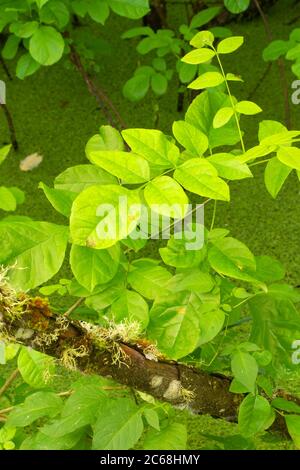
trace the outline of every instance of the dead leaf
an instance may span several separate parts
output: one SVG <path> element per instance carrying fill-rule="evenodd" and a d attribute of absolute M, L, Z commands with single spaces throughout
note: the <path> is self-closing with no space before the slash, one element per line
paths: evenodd
<path fill-rule="evenodd" d="M 43 156 L 38 154 L 39 153 L 36 153 L 29 155 L 24 159 L 20 162 L 20 170 L 25 172 L 30 171 L 39 166 L 43 159 Z"/>

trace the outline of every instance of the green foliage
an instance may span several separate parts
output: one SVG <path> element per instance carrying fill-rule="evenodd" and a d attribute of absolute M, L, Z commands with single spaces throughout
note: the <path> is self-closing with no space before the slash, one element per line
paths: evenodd
<path fill-rule="evenodd" d="M 150 54 L 156 56 L 146 65 L 139 65 L 135 71 L 133 76 L 126 82 L 123 88 L 123 96 L 133 102 L 142 100 L 146 96 L 149 91 L 153 91 L 154 96 L 158 98 L 167 92 L 169 82 L 176 74 L 181 85 L 177 91 L 182 92 L 182 85 L 189 83 L 196 76 L 198 71 L 208 73 L 206 83 L 215 86 L 208 80 L 215 76 L 217 81 L 216 68 L 210 64 L 215 55 L 214 51 L 207 49 L 193 51 L 188 43 L 193 39 L 199 28 L 211 22 L 223 10 L 218 6 L 216 7 L 212 6 L 202 10 L 193 16 L 188 25 L 183 23 L 176 32 L 169 29 L 160 29 L 155 31 L 148 27 L 135 27 L 125 32 L 122 36 L 123 39 L 129 39 L 142 37 L 136 48 L 137 52 L 142 56 Z M 231 35 L 231 31 L 228 28 L 222 27 L 211 28 L 217 38 L 225 38 Z M 195 85 L 195 89 L 200 89 L 203 85 L 203 78 L 201 77 L 197 80 L 201 82 Z M 224 79 L 214 82 L 220 85 Z M 206 32 L 213 38 L 214 36 L 212 32 Z M 167 68 L 171 62 L 173 68 Z M 189 43 L 194 46 L 193 42 Z"/>
<path fill-rule="evenodd" d="M 263 57 L 265 61 L 274 61 L 282 57 L 289 61 L 294 62 L 291 68 L 296 77 L 300 78 L 300 28 L 296 28 L 290 33 L 289 40 L 286 41 L 282 40 L 274 40 L 264 49 L 263 53 Z"/>
<path fill-rule="evenodd" d="M 134 19 L 142 18 L 149 10 L 148 0 L 31 0 L 27 2 L 10 0 L 0 3 L 0 31 L 7 38 L 1 52 L 4 59 L 11 60 L 19 53 L 16 69 L 17 78 L 23 79 L 33 74 L 42 66 L 49 66 L 58 62 L 62 57 L 70 52 L 70 45 L 74 46 L 80 50 L 89 62 L 93 62 L 96 53 L 97 47 L 92 35 L 82 40 L 81 35 L 77 36 L 72 23 L 72 19 L 74 15 L 82 19 L 89 18 L 103 26 L 110 15 L 110 10 L 121 16 Z"/>
<path fill-rule="evenodd" d="M 214 228 L 218 201 L 229 203 L 231 181 L 253 177 L 251 166 L 266 163 L 265 184 L 271 195 L 276 197 L 291 171 L 300 171 L 298 142 L 300 131 L 289 131 L 276 121 L 261 121 L 257 145 L 249 150 L 245 145 L 241 116 L 250 116 L 262 111 L 259 106 L 249 101 L 239 101 L 232 95 L 230 84 L 239 78 L 224 71 L 222 56 L 236 51 L 243 43 L 242 37 L 228 37 L 217 43 L 213 31 L 193 31 L 218 14 L 219 8 L 211 8 L 194 17 L 188 30 L 180 29 L 194 49 L 184 47 L 170 30 L 154 33 L 148 27 L 127 31 L 127 37 L 146 35 L 137 47 L 140 53 L 157 52 L 153 66 L 156 76 L 146 68 L 133 87 L 139 96 L 146 94 L 142 78 L 147 75 L 154 92 L 165 90 L 162 77 L 166 71 L 165 55 L 184 53 L 182 64 L 196 67 L 190 87 L 205 89 L 192 103 L 183 119 L 173 124 L 173 137 L 155 129 L 125 129 L 121 133 L 105 125 L 87 143 L 86 154 L 89 164 L 70 167 L 55 178 L 54 188 L 40 184 L 48 200 L 69 221 L 66 226 L 19 217 L 8 217 L 0 222 L 1 255 L 0 263 L 7 267 L 10 285 L 18 290 L 26 291 L 38 287 L 46 295 L 57 293 L 83 298 L 86 310 L 93 315 L 89 331 L 102 327 L 124 334 L 127 343 L 141 339 L 149 346 L 148 359 L 180 360 L 208 372 L 223 373 L 233 377 L 230 393 L 245 394 L 238 415 L 239 434 L 230 439 L 211 436 L 223 448 L 253 448 L 250 436 L 262 433 L 273 424 L 276 409 L 284 414 L 290 435 L 299 448 L 299 406 L 273 395 L 273 383 L 282 364 L 292 372 L 294 368 L 291 352 L 293 342 L 300 333 L 299 292 L 284 282 L 285 271 L 280 263 L 267 256 L 255 256 L 245 243 L 229 235 L 227 228 Z M 34 433 L 22 440 L 20 449 L 95 449 L 124 450 L 142 446 L 146 449 L 182 449 L 186 447 L 187 435 L 185 426 L 177 421 L 175 411 L 168 405 L 99 377 L 84 377 L 72 385 L 67 398 L 55 394 L 50 380 L 54 373 L 54 360 L 30 348 L 22 347 L 16 359 L 23 381 L 36 390 L 14 408 L 0 435 L 0 444 L 5 448 L 13 448 L 16 429 L 34 425 Z M 34 45 L 34 59 L 50 64 L 62 48 L 54 46 L 60 33 L 54 26 L 38 25 L 13 26 L 14 34 Z M 108 15 L 107 4 L 113 11 L 130 16 L 140 15 L 145 2 L 106 2 L 97 10 L 94 3 L 75 0 L 72 4 L 77 15 L 83 17 L 87 14 L 101 23 Z M 66 24 L 67 14 L 65 8 L 51 9 L 54 0 L 34 4 L 52 24 Z M 213 201 L 214 211 L 209 224 L 197 219 L 195 210 L 187 204 L 192 200 L 203 206 Z M 51 285 L 42 285 L 57 275 L 68 252 L 72 279 L 62 279 Z M 144 250 L 151 238 L 164 240 L 153 257 L 146 257 Z M 244 338 L 227 332 L 246 320 L 252 323 Z M 200 69 L 200 77 L 195 78 L 202 61 L 216 59 L 216 69 Z M 45 32 L 54 31 L 42 47 L 36 47 L 36 38 Z M 182 389 L 179 384 L 177 394 L 189 401 L 194 391 Z M 8 361 L 8 347 L 0 346 L 0 363 Z M 31 337 L 31 330 L 21 330 L 19 339 Z M 0 159 L 4 160 L 9 149 L 0 151 Z M 174 229 L 184 224 L 184 236 Z M 248 2 L 235 2 L 243 10 Z M 85 315 L 78 311 L 78 318 L 86 321 Z M 154 222 L 148 219 L 148 214 L 157 216 Z"/>
<path fill-rule="evenodd" d="M 10 187 L 10 188 L 1 185 L 0 190 L 0 209 L 8 212 L 16 210 L 18 204 L 22 204 L 25 199 L 25 195 L 23 191 L 15 187 Z M 6 145 L 0 149 L 0 166 L 8 156 L 11 149 L 11 145 Z"/>

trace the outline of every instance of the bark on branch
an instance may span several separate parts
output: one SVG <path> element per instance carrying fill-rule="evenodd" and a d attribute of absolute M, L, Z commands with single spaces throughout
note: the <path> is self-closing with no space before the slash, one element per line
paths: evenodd
<path fill-rule="evenodd" d="M 52 311 L 47 301 L 39 298 L 20 298 L 23 307 L 16 312 L 10 311 L 8 305 L 3 302 L 4 297 L 0 290 L 0 335 L 0 339 L 15 341 L 56 358 L 60 360 L 64 365 L 74 367 L 86 374 L 95 374 L 113 378 L 119 383 L 149 394 L 159 400 L 165 401 L 179 407 L 187 407 L 195 414 L 208 414 L 216 418 L 221 418 L 231 421 L 236 421 L 239 406 L 244 397 L 242 394 L 234 394 L 229 391 L 231 379 L 223 375 L 207 373 L 195 368 L 160 358 L 156 360 L 149 359 L 149 351 L 153 354 L 153 346 L 146 340 L 137 339 L 133 345 L 125 341 L 118 333 L 77 321 L 73 321 Z M 280 417 L 276 420 L 274 429 L 279 430 L 286 434 L 284 419 Z M 284 398 L 298 401 L 293 397 L 289 397 L 285 393 Z"/>

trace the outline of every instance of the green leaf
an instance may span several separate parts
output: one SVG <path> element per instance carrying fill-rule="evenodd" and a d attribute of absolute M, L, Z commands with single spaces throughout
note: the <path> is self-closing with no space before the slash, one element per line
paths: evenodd
<path fill-rule="evenodd" d="M 52 418 L 61 412 L 63 401 L 55 393 L 49 392 L 38 392 L 28 396 L 25 400 L 25 402 L 18 406 L 10 413 L 9 418 L 8 425 L 15 427 L 24 427 L 29 425 L 38 419 L 45 416 Z"/>
<path fill-rule="evenodd" d="M 147 326 L 149 321 L 148 310 L 148 305 L 141 295 L 133 291 L 126 290 L 111 304 L 110 312 L 115 322 L 121 322 L 126 319 L 139 322 L 141 325 L 141 329 L 144 330 Z"/>
<path fill-rule="evenodd" d="M 167 355 L 171 359 L 176 360 L 189 354 L 196 349 L 199 337 L 199 321 L 198 308 L 202 304 L 195 293 L 180 292 L 174 295 L 170 294 L 167 296 L 159 298 L 155 301 L 150 312 L 150 320 L 148 328 L 148 334 L 151 339 L 155 340 L 160 351 Z M 179 389 L 177 392 L 179 397 L 180 392 Z"/>
<path fill-rule="evenodd" d="M 202 89 L 214 87 L 216 87 L 223 83 L 225 79 L 224 78 L 221 73 L 217 72 L 206 72 L 192 82 L 188 87 L 189 88 L 197 90 Z"/>
<path fill-rule="evenodd" d="M 253 102 L 249 101 L 240 101 L 242 102 L 238 102 L 235 107 L 236 111 L 242 114 L 249 115 L 254 115 L 259 113 L 262 112 L 262 109 L 257 105 Z"/>
<path fill-rule="evenodd" d="M 168 81 L 166 77 L 160 73 L 156 73 L 151 76 L 151 87 L 153 91 L 157 96 L 161 96 L 165 94 L 167 90 L 168 85 Z"/>
<path fill-rule="evenodd" d="M 55 437 L 51 437 L 39 431 L 36 434 L 30 435 L 23 441 L 20 447 L 20 450 L 56 450 L 54 451 L 73 449 L 79 441 L 84 438 L 84 434 L 82 428 L 71 433 L 66 434 L 62 436 L 58 439 Z"/>
<path fill-rule="evenodd" d="M 292 170 L 292 168 L 287 166 L 280 161 L 277 157 L 274 157 L 267 163 L 264 174 L 264 179 L 266 187 L 271 196 L 275 199 L 280 191 L 284 183 L 288 177 Z"/>
<path fill-rule="evenodd" d="M 224 4 L 227 9 L 232 13 L 236 14 L 244 12 L 248 8 L 250 4 L 250 0 L 224 0 Z"/>
<path fill-rule="evenodd" d="M 203 48 L 199 49 L 193 50 L 185 55 L 182 59 L 183 62 L 190 64 L 200 64 L 208 62 L 215 56 L 215 52 L 211 49 L 206 48 Z"/>
<path fill-rule="evenodd" d="M 49 0 L 34 0 L 40 10 L 46 3 L 48 3 Z"/>
<path fill-rule="evenodd" d="M 241 140 L 240 139 L 235 120 L 231 120 L 223 127 L 216 130 L 213 126 L 213 121 L 218 110 L 225 107 L 233 107 L 229 97 L 224 93 L 214 90 L 210 90 L 200 94 L 200 95 L 196 97 L 188 109 L 185 118 L 187 122 L 193 125 L 205 134 L 208 137 L 210 149 L 220 146 L 230 145 L 234 145 Z"/>
<path fill-rule="evenodd" d="M 263 51 L 263 57 L 264 61 L 274 61 L 276 60 L 287 53 L 290 47 L 290 43 L 287 41 L 279 40 L 275 40 L 270 43 Z"/>
<path fill-rule="evenodd" d="M 205 134 L 194 126 L 185 121 L 175 121 L 173 124 L 173 133 L 177 141 L 189 152 L 194 156 L 201 156 L 205 153 L 208 148 L 208 140 Z"/>
<path fill-rule="evenodd" d="M 255 271 L 256 267 L 255 258 L 248 248 L 241 242 L 231 237 L 227 237 L 225 238 L 213 241 L 213 245 L 208 252 L 208 260 L 212 268 L 220 274 L 223 275 L 247 281 L 252 282 L 253 278 L 244 271 L 248 269 Z"/>
<path fill-rule="evenodd" d="M 144 415 L 148 424 L 150 426 L 158 431 L 160 431 L 160 426 L 158 413 L 153 409 L 151 408 L 145 408 L 144 411 Z"/>
<path fill-rule="evenodd" d="M 7 188 L 3 186 L 0 186 L 0 209 L 4 210 L 5 211 L 12 211 L 16 210 L 17 202 L 12 192 Z"/>
<path fill-rule="evenodd" d="M 138 27 L 132 28 L 124 32 L 121 37 L 123 38 L 121 39 L 128 39 L 133 38 L 139 36 L 150 36 L 154 34 L 153 30 L 149 27 L 145 27 L 141 26 L 143 27 Z"/>
<path fill-rule="evenodd" d="M 192 81 L 196 75 L 198 69 L 197 65 L 186 64 L 180 60 L 178 60 L 176 64 L 176 69 L 179 75 L 180 82 L 184 84 L 186 84 Z"/>
<path fill-rule="evenodd" d="M 54 183 L 55 189 L 69 191 L 79 193 L 91 186 L 96 185 L 117 184 L 117 178 L 111 175 L 101 168 L 94 165 L 86 164 L 84 165 L 79 165 L 68 168 L 66 170 L 56 177 Z"/>
<path fill-rule="evenodd" d="M 55 369 L 55 364 L 54 359 L 30 348 L 22 347 L 20 352 L 18 356 L 18 368 L 21 375 L 24 381 L 32 387 L 37 388 L 41 388 L 46 387 L 50 379 L 53 377 Z"/>
<path fill-rule="evenodd" d="M 218 54 L 228 54 L 233 52 L 240 48 L 243 44 L 245 39 L 241 36 L 231 36 L 233 37 L 226 38 L 221 41 L 218 45 L 217 50 Z"/>
<path fill-rule="evenodd" d="M 181 239 L 177 239 L 173 237 L 167 242 L 167 247 L 159 248 L 159 252 L 161 257 L 165 264 L 179 268 L 191 268 L 199 265 L 199 264 L 203 259 L 206 254 L 205 248 L 201 250 L 203 243 L 203 238 L 202 234 L 200 235 L 201 239 L 198 239 L 199 235 L 193 232 L 184 235 L 187 235 Z M 199 249 L 195 249 L 194 243 L 198 241 L 200 245 Z"/>
<path fill-rule="evenodd" d="M 17 288 L 25 291 L 36 287 L 47 281 L 57 273 L 61 266 L 64 258 L 68 237 L 68 231 L 67 227 L 44 222 L 22 221 L 12 219 L 0 222 L 0 238 L 2 249 L 0 256 L 0 263 L 10 266 L 17 265 L 9 271 L 10 283 Z"/>
<path fill-rule="evenodd" d="M 300 449 L 300 416 L 298 415 L 288 415 L 284 417 L 286 418 L 285 419 L 288 430 L 289 433 L 292 438 L 295 445 L 297 449 Z"/>
<path fill-rule="evenodd" d="M 70 216 L 72 204 L 77 195 L 75 192 L 65 190 L 49 188 L 48 186 L 41 182 L 40 182 L 38 187 L 43 190 L 45 195 L 49 201 L 56 211 L 68 217 Z"/>
<path fill-rule="evenodd" d="M 93 20 L 103 25 L 104 25 L 109 15 L 109 7 L 106 1 L 100 0 L 91 0 L 93 1 L 88 3 L 88 13 Z"/>
<path fill-rule="evenodd" d="M 159 176 L 148 183 L 144 190 L 144 197 L 151 210 L 157 213 L 168 217 L 182 219 L 186 214 L 189 202 L 188 198 L 180 185 L 169 176 Z"/>
<path fill-rule="evenodd" d="M 120 240 L 127 237 L 134 229 L 139 221 L 141 209 L 140 200 L 137 193 L 116 185 L 98 186 L 89 187 L 80 193 L 73 203 L 70 220 L 70 230 L 73 243 L 83 246 L 87 246 L 93 248 L 104 249 L 116 244 Z M 125 200 L 128 205 L 124 204 Z"/>
<path fill-rule="evenodd" d="M 281 163 L 295 169 L 299 171 L 300 169 L 300 149 L 296 147 L 281 147 L 277 153 L 277 156 Z"/>
<path fill-rule="evenodd" d="M 265 255 L 263 256 L 255 256 L 256 265 L 256 269 L 253 275 L 257 279 L 264 283 L 269 283 L 278 281 L 282 280 L 285 276 L 285 270 L 281 263 L 277 260 L 271 257 Z"/>
<path fill-rule="evenodd" d="M 144 264 L 138 261 L 131 265 L 131 268 L 128 274 L 128 281 L 132 288 L 138 292 L 143 296 L 149 299 L 155 299 L 159 295 L 166 284 L 171 278 L 171 274 L 164 268 L 160 266 L 148 264 Z"/>
<path fill-rule="evenodd" d="M 99 386 L 95 386 L 95 384 L 84 384 L 76 389 L 70 397 L 66 401 L 60 418 L 52 422 L 52 424 L 46 425 L 40 429 L 42 433 L 50 437 L 58 440 L 65 435 L 73 432 L 96 421 L 97 413 L 101 405 L 106 399 L 105 393 Z"/>
<path fill-rule="evenodd" d="M 231 154 L 219 153 L 220 154 L 215 154 L 207 158 L 207 162 L 208 161 L 215 167 L 218 172 L 219 176 L 231 180 L 238 180 L 246 178 L 253 176 L 247 164 L 241 162 L 239 158 Z"/>
<path fill-rule="evenodd" d="M 234 109 L 231 107 L 223 107 L 225 108 L 221 108 L 216 114 L 213 121 L 213 127 L 217 129 L 222 127 L 228 123 L 233 116 L 234 114 Z"/>
<path fill-rule="evenodd" d="M 190 42 L 191 45 L 196 48 L 201 48 L 205 46 L 212 46 L 214 41 L 214 35 L 209 31 L 201 31 L 195 35 Z"/>
<path fill-rule="evenodd" d="M 40 21 L 47 24 L 56 24 L 61 31 L 68 25 L 70 18 L 70 13 L 66 5 L 62 1 L 50 0 L 48 4 L 43 7 L 39 13 L 40 17 Z"/>
<path fill-rule="evenodd" d="M 124 16 L 128 18 L 135 19 L 141 18 L 149 12 L 149 5 L 148 0 L 107 0 L 110 7 L 114 12 L 121 16 Z"/>
<path fill-rule="evenodd" d="M 35 32 L 38 28 L 40 24 L 36 21 L 31 21 L 29 22 L 22 23 L 20 22 L 16 22 L 11 24 L 9 29 L 11 33 L 14 33 L 17 37 L 22 38 L 30 38 Z"/>
<path fill-rule="evenodd" d="M 199 334 L 198 346 L 202 346 L 204 344 L 209 342 L 219 334 L 223 327 L 225 319 L 225 315 L 224 311 L 220 309 L 216 309 L 202 314 L 199 321 L 200 335 Z"/>
<path fill-rule="evenodd" d="M 259 142 L 261 142 L 265 139 L 273 135 L 280 134 L 286 132 L 287 132 L 287 128 L 282 124 L 279 122 L 271 120 L 264 120 L 260 122 L 259 127 L 259 132 L 258 136 L 259 138 Z"/>
<path fill-rule="evenodd" d="M 139 101 L 143 99 L 146 95 L 149 89 L 150 83 L 150 75 L 136 74 L 124 84 L 122 92 L 123 92 L 124 97 L 133 102 Z"/>
<path fill-rule="evenodd" d="M 170 279 L 166 285 L 167 289 L 174 293 L 182 291 L 191 291 L 199 293 L 206 293 L 211 291 L 215 285 L 212 277 L 207 272 L 202 272 L 198 269 L 189 269 L 188 273 L 181 273 L 177 274 Z M 190 268 L 187 262 L 186 264 Z M 162 248 L 159 250 L 163 250 Z"/>
<path fill-rule="evenodd" d="M 23 191 L 16 187 L 10 187 L 8 188 L 13 195 L 18 205 L 19 204 L 23 204 L 25 200 L 25 193 Z"/>
<path fill-rule="evenodd" d="M 255 396 L 250 394 L 243 400 L 239 410 L 238 421 L 239 430 L 244 436 L 249 437 L 259 433 L 270 427 L 276 417 L 268 401 L 263 397 L 259 395 Z"/>
<path fill-rule="evenodd" d="M 124 142 L 119 131 L 111 126 L 109 125 L 102 125 L 99 130 L 99 133 L 90 138 L 86 146 L 85 151 L 87 158 L 89 158 L 90 153 L 95 151 L 112 150 L 116 150 L 121 151 L 125 150 Z"/>
<path fill-rule="evenodd" d="M 236 380 L 244 386 L 246 387 L 247 391 L 254 393 L 255 389 L 256 380 L 258 372 L 258 366 L 256 360 L 248 353 L 243 352 L 239 351 L 232 356 L 231 365 L 232 372 Z"/>
<path fill-rule="evenodd" d="M 131 147 L 132 151 L 139 155 L 140 155 L 151 163 L 165 168 L 171 168 L 177 161 L 179 157 L 179 148 L 159 130 L 137 129 L 127 129 L 122 131 L 122 135 L 127 144 Z"/>
<path fill-rule="evenodd" d="M 10 144 L 8 145 L 6 145 L 1 148 L 0 149 L 0 165 L 2 164 L 7 157 L 11 149 L 12 145 Z"/>
<path fill-rule="evenodd" d="M 145 450 L 185 450 L 187 445 L 187 430 L 185 424 L 175 423 L 168 423 L 161 431 L 151 430 L 147 433 L 144 442 L 143 446 Z"/>
<path fill-rule="evenodd" d="M 218 15 L 222 10 L 220 7 L 212 7 L 210 8 L 206 8 L 195 15 L 194 15 L 192 19 L 189 27 L 190 29 L 194 29 L 199 28 L 208 23 Z"/>
<path fill-rule="evenodd" d="M 292 303 L 288 294 L 294 295 L 281 288 L 288 286 L 280 285 L 275 290 L 275 286 L 268 286 L 269 294 L 262 294 L 251 299 L 248 303 L 253 320 L 250 340 L 254 342 L 262 348 L 271 352 L 273 356 L 273 364 L 275 367 L 283 365 L 290 369 L 293 367 L 291 346 L 294 340 L 300 336 L 300 315 L 298 311 Z M 299 300 L 292 297 L 295 302 Z"/>
<path fill-rule="evenodd" d="M 19 59 L 17 63 L 16 72 L 16 76 L 20 79 L 22 80 L 29 76 L 33 74 L 40 68 L 40 64 L 34 60 L 30 54 L 31 53 L 24 53 Z"/>
<path fill-rule="evenodd" d="M 29 51 L 35 61 L 42 65 L 48 66 L 53 64 L 59 61 L 63 54 L 65 45 L 64 40 L 61 34 L 51 26 L 40 26 L 38 30 L 34 32 L 34 33 L 30 39 L 29 46 Z"/>
<path fill-rule="evenodd" d="M 6 41 L 1 53 L 3 58 L 9 60 L 13 59 L 16 56 L 18 49 L 20 41 L 20 38 L 12 34 L 13 35 L 10 35 Z"/>
<path fill-rule="evenodd" d="M 194 158 L 187 161 L 175 170 L 174 174 L 174 178 L 187 190 L 200 195 L 201 196 L 219 200 L 227 201 L 230 199 L 229 188 L 226 182 L 218 177 L 217 171 L 211 163 L 206 160 L 197 158 Z"/>
<path fill-rule="evenodd" d="M 93 428 L 94 432 L 93 441 L 92 445 L 94 450 L 125 450 L 133 448 L 140 438 L 142 434 L 143 430 L 142 409 L 137 406 L 133 401 L 127 398 L 119 398 L 121 399 L 101 401 L 99 409 L 98 418 Z"/>
<path fill-rule="evenodd" d="M 120 248 L 118 244 L 107 249 L 99 250 L 82 246 L 72 245 L 70 256 L 70 263 L 73 274 L 78 282 L 89 291 L 92 292 L 97 285 L 107 283 L 114 277 L 118 270 L 120 257 Z"/>
<path fill-rule="evenodd" d="M 143 158 L 136 154 L 128 152 L 109 150 L 105 150 L 101 151 L 90 151 L 88 157 L 91 162 L 99 166 L 108 172 L 121 179 L 125 182 L 131 184 L 138 184 L 149 180 L 150 176 L 150 171 L 148 162 Z"/>
<path fill-rule="evenodd" d="M 300 406 L 296 403 L 292 401 L 284 399 L 285 398 L 278 397 L 273 400 L 271 404 L 273 407 L 287 412 L 294 413 L 300 413 Z"/>

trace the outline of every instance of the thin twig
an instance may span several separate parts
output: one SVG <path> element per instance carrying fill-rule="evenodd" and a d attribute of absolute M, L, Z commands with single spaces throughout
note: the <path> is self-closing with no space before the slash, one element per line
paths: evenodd
<path fill-rule="evenodd" d="M 14 409 L 14 406 L 9 406 L 11 407 L 5 408 L 0 410 L 0 415 L 3 415 L 8 413 Z"/>
<path fill-rule="evenodd" d="M 0 54 L 0 63 L 7 77 L 10 81 L 12 81 L 12 77 L 6 64 L 2 56 Z"/>
<path fill-rule="evenodd" d="M 14 380 L 18 377 L 19 373 L 19 370 L 17 369 L 12 372 L 12 373 L 8 378 L 2 387 L 1 386 L 0 393 L 0 398 L 3 395 L 10 386 Z"/>
<path fill-rule="evenodd" d="M 258 90 L 270 72 L 273 64 L 272 62 L 269 62 L 263 74 L 260 78 L 257 83 L 253 89 L 249 94 L 247 98 L 247 100 L 251 100 L 255 95 Z"/>
<path fill-rule="evenodd" d="M 85 82 L 90 93 L 95 97 L 107 120 L 112 126 L 117 127 L 123 129 L 127 127 L 120 114 L 115 106 L 109 98 L 100 87 L 95 85 L 91 78 L 84 68 L 81 59 L 74 46 L 71 46 L 71 60 L 75 67 L 81 75 Z"/>
<path fill-rule="evenodd" d="M 84 297 L 81 297 L 63 314 L 64 317 L 68 317 L 69 316 L 82 304 L 85 299 Z"/>
<path fill-rule="evenodd" d="M 292 125 L 291 120 L 291 116 L 289 98 L 288 84 L 287 79 L 285 65 L 283 59 L 279 58 L 277 61 L 282 89 L 284 98 L 285 116 L 285 120 L 287 128 L 291 129 Z M 259 0 L 253 0 L 260 15 L 264 24 L 266 34 L 270 42 L 274 41 L 273 40 L 273 35 L 268 19 L 261 6 Z"/>
<path fill-rule="evenodd" d="M 17 141 L 15 129 L 12 117 L 10 112 L 6 104 L 0 101 L 0 106 L 3 110 L 7 121 L 9 132 L 10 132 L 11 142 L 15 151 L 16 150 L 18 149 L 18 143 Z"/>

